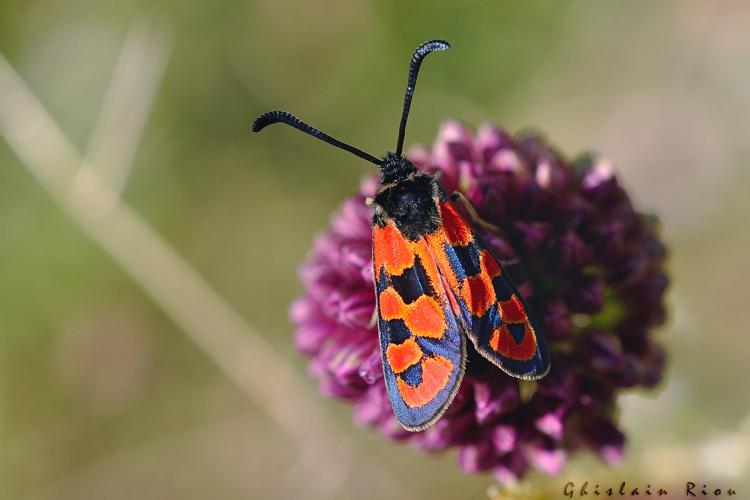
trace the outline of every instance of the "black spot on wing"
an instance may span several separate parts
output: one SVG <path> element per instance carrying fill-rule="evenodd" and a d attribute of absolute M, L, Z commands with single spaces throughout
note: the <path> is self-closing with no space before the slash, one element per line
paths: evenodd
<path fill-rule="evenodd" d="M 434 296 L 435 292 L 431 285 L 428 277 L 419 257 L 415 256 L 415 263 L 413 267 L 404 271 L 404 273 L 398 276 L 391 276 L 391 281 L 395 290 L 406 304 L 412 303 L 423 295 Z"/>
<path fill-rule="evenodd" d="M 525 335 L 525 323 L 516 324 L 512 323 L 508 323 L 507 326 L 509 330 L 512 337 L 516 343 L 516 344 L 520 344 L 523 340 Z"/>
<path fill-rule="evenodd" d="M 409 386 L 414 387 L 418 386 L 422 381 L 422 368 L 421 363 L 416 363 L 403 372 L 400 376 Z"/>
<path fill-rule="evenodd" d="M 374 269 L 376 280 L 376 290 L 378 294 L 385 290 L 388 286 L 388 275 L 384 270 L 384 266 L 381 265 L 380 269 Z"/>
<path fill-rule="evenodd" d="M 464 246 L 452 246 L 460 263 L 463 268 L 465 275 L 472 276 L 478 275 L 480 271 L 479 252 L 477 246 L 473 244 L 471 244 Z"/>
<path fill-rule="evenodd" d="M 497 299 L 501 301 L 505 301 L 509 300 L 515 292 L 515 288 L 509 281 L 505 275 L 505 270 L 503 270 L 501 275 L 494 278 L 493 283 L 494 288 Z"/>
<path fill-rule="evenodd" d="M 385 328 L 385 332 L 387 336 L 387 342 L 395 344 L 400 344 L 411 337 L 411 333 L 402 319 L 393 319 L 386 321 L 381 321 Z"/>

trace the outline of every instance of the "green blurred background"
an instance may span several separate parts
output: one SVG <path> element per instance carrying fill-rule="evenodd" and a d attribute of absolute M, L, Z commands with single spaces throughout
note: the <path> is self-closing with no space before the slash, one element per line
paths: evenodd
<path fill-rule="evenodd" d="M 559 478 L 531 477 L 534 486 L 558 499 L 565 481 L 632 481 L 666 486 L 690 480 L 738 489 L 740 498 L 750 498 L 749 310 L 750 190 L 750 4 L 742 1 L 524 2 L 271 1 L 1 0 L 0 11 L 0 133 L 0 301 L 0 497 L 4 499 L 379 498 L 484 498 L 493 478 L 460 474 L 453 453 L 434 457 L 388 441 L 352 423 L 349 406 L 322 397 L 306 373 L 305 361 L 293 348 L 286 307 L 301 291 L 295 270 L 341 200 L 355 190 L 368 165 L 282 127 L 253 137 L 248 126 L 262 110 L 286 108 L 334 135 L 378 155 L 394 143 L 409 54 L 420 41 L 439 36 L 455 46 L 426 64 L 414 104 L 406 143 L 431 143 L 441 121 L 454 116 L 477 126 L 489 120 L 510 129 L 538 127 L 567 155 L 596 148 L 611 158 L 641 209 L 660 214 L 671 253 L 670 325 L 658 333 L 670 350 L 669 374 L 659 392 L 624 396 L 621 419 L 631 441 L 625 465 L 612 471 L 593 458 L 576 458 Z M 109 215 L 106 195 L 96 214 L 97 186 L 86 173 L 60 177 L 55 170 L 76 167 L 46 132 L 54 128 L 32 112 L 46 112 L 109 185 L 124 185 L 125 219 Z M 193 281 L 182 282 L 173 274 L 184 269 L 177 254 L 219 294 L 194 302 Z M 177 251 L 154 258 L 159 236 Z M 290 377 L 278 385 L 257 374 L 279 372 Z M 133 220 L 153 226 L 153 232 L 125 228 Z M 238 324 L 228 307 L 236 309 L 252 328 Z M 22 89 L 37 97 L 42 107 L 30 106 Z M 55 189 L 71 181 L 75 187 L 65 195 Z M 36 180 L 49 181 L 51 197 Z"/>

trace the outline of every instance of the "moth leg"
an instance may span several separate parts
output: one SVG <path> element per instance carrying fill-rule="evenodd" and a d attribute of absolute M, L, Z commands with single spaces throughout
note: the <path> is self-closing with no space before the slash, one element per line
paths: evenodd
<path fill-rule="evenodd" d="M 378 309 L 379 308 L 375 307 L 371 316 L 370 320 L 369 320 L 367 328 L 370 329 L 374 328 L 377 323 L 378 319 Z"/>
<path fill-rule="evenodd" d="M 450 196 L 451 201 L 460 201 L 464 206 L 472 223 L 489 231 L 499 234 L 503 234 L 500 228 L 486 221 L 479 216 L 476 210 L 463 193 L 456 191 L 454 191 Z"/>
<path fill-rule="evenodd" d="M 518 379 L 519 389 L 519 394 L 521 401 L 525 403 L 531 400 L 536 391 L 538 387 L 537 381 L 533 380 L 524 380 Z"/>
<path fill-rule="evenodd" d="M 507 240 L 505 233 L 498 227 L 488 222 L 481 218 L 474 207 L 464 194 L 455 190 L 450 196 L 451 201 L 460 201 L 466 210 L 472 223 L 488 231 L 499 235 L 503 237 Z M 520 263 L 518 258 L 513 259 L 500 261 L 501 265 L 507 267 Z"/>
<path fill-rule="evenodd" d="M 512 259 L 503 260 L 499 260 L 499 262 L 502 266 L 507 268 L 508 267 L 516 265 L 520 263 L 520 258 L 516 257 Z"/>

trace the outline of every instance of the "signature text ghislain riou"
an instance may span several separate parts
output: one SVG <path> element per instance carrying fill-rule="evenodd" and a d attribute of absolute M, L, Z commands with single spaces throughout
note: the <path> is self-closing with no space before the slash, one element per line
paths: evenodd
<path fill-rule="evenodd" d="M 587 481 L 578 486 L 573 482 L 566 483 L 563 489 L 563 495 L 570 498 L 597 497 L 615 497 L 664 496 L 669 495 L 669 489 L 661 487 L 653 487 L 649 484 L 645 488 L 636 486 L 630 486 L 624 481 L 620 483 L 619 487 L 615 487 L 609 486 L 603 487 L 598 484 L 592 484 Z M 682 492 L 686 498 L 695 497 L 711 497 L 734 496 L 738 493 L 732 488 L 722 488 L 711 485 L 703 484 L 701 485 L 687 480 Z"/>

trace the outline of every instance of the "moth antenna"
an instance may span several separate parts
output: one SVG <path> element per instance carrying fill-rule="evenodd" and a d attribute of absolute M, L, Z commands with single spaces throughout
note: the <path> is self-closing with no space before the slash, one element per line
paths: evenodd
<path fill-rule="evenodd" d="M 274 110 L 260 115 L 255 121 L 252 126 L 252 131 L 257 133 L 267 126 L 276 123 L 283 123 L 295 128 L 329 144 L 349 152 L 381 167 L 383 161 L 357 148 L 336 139 L 307 124 L 288 112 L 278 110 Z"/>
<path fill-rule="evenodd" d="M 448 42 L 441 40 L 430 40 L 419 45 L 412 56 L 409 71 L 408 80 L 397 141 L 396 151 L 396 155 L 401 156 L 405 134 L 406 125 L 413 96 L 417 78 L 420 67 L 423 60 L 428 54 L 434 51 L 444 51 L 451 47 Z"/>

